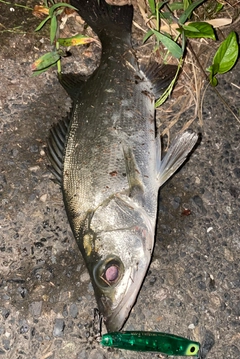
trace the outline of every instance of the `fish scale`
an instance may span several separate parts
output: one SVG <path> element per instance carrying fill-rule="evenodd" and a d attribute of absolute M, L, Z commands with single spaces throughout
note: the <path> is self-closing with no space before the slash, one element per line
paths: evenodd
<path fill-rule="evenodd" d="M 83 207 L 81 213 L 85 211 L 83 199 L 92 210 L 96 209 L 105 199 L 116 193 L 126 191 L 128 187 L 127 177 L 123 175 L 127 172 L 123 150 L 123 146 L 132 148 L 136 160 L 141 159 L 138 164 L 143 175 L 144 184 L 148 189 L 152 184 L 146 176 L 151 170 L 150 165 L 155 163 L 149 157 L 149 153 L 155 154 L 154 103 L 152 94 L 142 94 L 143 89 L 147 87 L 143 82 L 148 82 L 144 79 L 135 84 L 135 77 L 140 79 L 141 75 L 136 62 L 136 67 L 128 66 L 123 60 L 123 54 L 125 50 L 118 47 L 115 55 L 111 51 L 111 62 L 107 56 L 108 67 L 104 57 L 97 71 L 83 86 L 81 98 L 75 109 L 76 114 L 72 120 L 67 142 L 64 163 L 64 173 L 69 174 L 63 180 L 63 187 L 66 194 L 65 202 L 69 204 L 69 193 L 71 198 L 75 195 L 70 211 Z M 83 184 L 79 193 L 76 177 L 80 178 Z M 115 91 L 109 91 L 110 86 L 115 86 Z M 157 190 L 158 184 L 156 179 L 155 184 L 155 194 Z M 116 176 L 111 176 L 112 172 L 116 172 Z M 97 196 L 91 196 L 97 190 Z M 126 105 L 122 107 L 122 100 Z M 120 113 L 118 117 L 114 114 Z M 158 205 L 155 200 L 155 207 Z"/>
<path fill-rule="evenodd" d="M 60 74 L 59 79 L 73 100 L 73 107 L 68 119 L 55 125 L 48 140 L 49 156 L 56 177 L 61 186 L 67 215 L 76 240 L 90 275 L 98 307 L 108 331 L 121 330 L 135 302 L 150 263 L 154 242 L 159 187 L 179 168 L 197 141 L 198 136 L 190 132 L 183 133 L 174 140 L 163 160 L 161 158 L 160 136 L 156 132 L 154 101 L 171 82 L 175 75 L 176 67 L 170 65 L 164 66 L 154 63 L 140 67 L 131 46 L 131 30 L 133 11 L 133 6 L 110 6 L 103 0 L 71 0 L 71 4 L 78 9 L 79 13 L 98 35 L 102 45 L 102 55 L 99 67 L 95 71 L 86 81 L 79 80 L 79 76 Z M 63 136 L 66 138 L 63 146 Z"/>

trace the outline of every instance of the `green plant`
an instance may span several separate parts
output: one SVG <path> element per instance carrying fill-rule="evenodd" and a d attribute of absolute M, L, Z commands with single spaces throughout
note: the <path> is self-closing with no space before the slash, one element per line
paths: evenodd
<path fill-rule="evenodd" d="M 64 54 L 64 51 L 60 49 L 60 46 L 64 46 L 64 47 L 80 45 L 88 43 L 95 40 L 88 37 L 80 34 L 69 38 L 59 38 L 59 26 L 58 17 L 63 13 L 66 8 L 77 10 L 69 4 L 65 3 L 56 3 L 52 0 L 50 0 L 50 8 L 47 0 L 44 1 L 44 6 L 38 6 L 38 11 L 47 15 L 47 16 L 37 27 L 34 31 L 40 31 L 45 25 L 50 20 L 50 42 L 53 46 L 53 50 L 44 54 L 33 63 L 32 67 L 33 75 L 38 75 L 46 71 L 51 67 L 57 65 L 58 73 L 61 73 L 61 58 Z"/>
<path fill-rule="evenodd" d="M 181 58 L 184 54 L 186 47 L 186 38 L 200 38 L 198 37 L 215 39 L 215 36 L 213 28 L 211 25 L 205 22 L 191 22 L 185 25 L 187 21 L 191 16 L 195 8 L 201 4 L 206 0 L 198 0 L 191 4 L 189 4 L 189 1 L 181 3 L 176 3 L 168 4 L 168 1 L 160 2 L 153 0 L 148 0 L 151 11 L 151 19 L 154 18 L 155 19 L 156 27 L 155 29 L 150 29 L 144 37 L 143 42 L 144 42 L 148 39 L 154 34 L 157 40 L 157 44 L 158 46 L 160 41 L 172 55 L 176 58 Z M 165 31 L 161 31 L 161 19 L 168 20 L 169 28 L 172 29 L 172 33 L 177 33 L 174 38 L 169 34 Z M 173 11 L 183 9 L 186 8 L 178 19 L 173 15 Z M 172 24 L 177 24 L 177 28 L 172 26 Z M 181 44 L 179 44 L 179 39 L 181 35 Z"/>
<path fill-rule="evenodd" d="M 209 80 L 212 85 L 212 86 L 216 86 L 218 82 L 216 77 L 214 77 L 218 74 L 222 74 L 227 72 L 231 70 L 231 69 L 235 64 L 238 57 L 239 49 L 239 47 L 236 34 L 235 32 L 231 32 L 226 39 L 222 42 L 214 56 L 212 63 L 212 65 L 206 69 L 209 73 L 210 72 L 209 76 Z"/>
<path fill-rule="evenodd" d="M 196 8 L 203 4 L 207 0 L 196 0 L 198 1 L 184 0 L 181 2 L 175 2 L 152 0 L 148 0 L 148 2 L 151 13 L 148 20 L 151 25 L 151 27 L 144 37 L 143 42 L 147 41 L 151 36 L 155 36 L 156 42 L 155 50 L 159 48 L 160 42 L 166 48 L 167 52 L 164 58 L 170 53 L 172 56 L 180 60 L 179 62 L 178 71 L 181 66 L 188 44 L 188 39 L 197 38 L 208 38 L 216 41 L 215 32 L 213 26 L 206 21 L 190 21 Z M 207 69 L 210 73 L 209 78 L 210 83 L 216 87 L 217 83 L 216 75 L 229 71 L 235 63 L 238 57 L 238 45 L 236 35 L 233 31 L 222 44 L 217 51 L 214 57 L 212 66 Z M 156 106 L 161 105 L 165 100 L 167 94 L 163 94 L 163 96 L 156 102 Z M 222 8 L 222 4 L 215 4 L 215 13 L 219 12 Z M 167 91 L 168 95 L 171 91 L 173 86 L 173 82 Z"/>

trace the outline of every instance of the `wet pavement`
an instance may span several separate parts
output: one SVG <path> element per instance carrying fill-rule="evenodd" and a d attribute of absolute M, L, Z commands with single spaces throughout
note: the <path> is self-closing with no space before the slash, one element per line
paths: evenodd
<path fill-rule="evenodd" d="M 56 72 L 50 71 L 38 77 L 31 77 L 31 63 L 50 47 L 44 36 L 34 34 L 33 29 L 39 21 L 32 18 L 31 13 L 24 10 L 25 21 L 21 21 L 23 33 L 1 32 L 0 67 L 1 80 L 0 95 L 0 148 L 1 154 L 0 197 L 0 357 L 15 359 L 86 359 L 101 359 L 106 358 L 127 359 L 161 357 L 161 355 L 130 352 L 102 348 L 93 337 L 93 320 L 96 303 L 88 274 L 68 224 L 59 187 L 52 181 L 45 154 L 46 139 L 51 125 L 66 115 L 71 103 L 66 94 L 57 81 Z M 155 247 L 153 259 L 136 304 L 125 326 L 124 330 L 146 330 L 167 332 L 188 337 L 202 343 L 202 358 L 217 359 L 240 359 L 240 277 L 239 258 L 240 250 L 239 227 L 240 167 L 239 158 L 240 144 L 239 123 L 209 86 L 206 92 L 203 104 L 203 128 L 195 120 L 191 128 L 201 133 L 201 141 L 188 162 L 160 191 L 159 212 Z M 235 113 L 239 116 L 240 102 L 240 62 L 231 72 L 219 78 L 218 90 Z M 192 116 L 193 108 L 183 115 L 174 129 L 173 134 Z M 5 7 L 0 21 L 2 25 L 10 9 Z M 88 59 L 82 66 L 82 71 L 92 61 Z M 87 56 L 89 48 L 84 48 L 82 52 Z M 18 26 L 18 22 L 14 20 L 11 27 Z M 74 56 L 69 61 L 78 62 Z M 160 120 L 164 114 L 158 111 Z M 15 9 L 23 14 L 23 10 Z"/>

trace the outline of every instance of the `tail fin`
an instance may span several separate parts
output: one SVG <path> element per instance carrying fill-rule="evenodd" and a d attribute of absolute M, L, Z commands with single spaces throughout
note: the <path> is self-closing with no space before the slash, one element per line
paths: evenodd
<path fill-rule="evenodd" d="M 125 39 L 130 41 L 131 28 L 132 24 L 133 12 L 133 7 L 128 5 L 120 6 L 112 6 L 106 3 L 105 0 L 71 0 L 71 4 L 78 9 L 80 15 L 86 22 L 94 31 L 102 42 L 107 38 L 110 39 L 118 38 Z"/>

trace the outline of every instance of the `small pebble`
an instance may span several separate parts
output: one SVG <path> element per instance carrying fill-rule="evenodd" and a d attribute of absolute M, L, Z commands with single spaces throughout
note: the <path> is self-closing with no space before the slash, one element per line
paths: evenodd
<path fill-rule="evenodd" d="M 34 172 L 36 172 L 41 169 L 40 168 L 39 166 L 31 166 L 33 167 L 29 167 L 29 171 Z"/>
<path fill-rule="evenodd" d="M 47 196 L 49 195 L 45 194 L 41 196 L 40 196 L 39 200 L 44 203 L 46 202 L 47 198 Z"/>
<path fill-rule="evenodd" d="M 70 306 L 69 311 L 70 315 L 72 318 L 76 318 L 78 313 L 78 308 L 76 304 L 74 303 L 73 302 Z"/>
<path fill-rule="evenodd" d="M 55 321 L 53 332 L 53 336 L 56 337 L 63 336 L 64 328 L 65 328 L 65 324 L 63 319 L 57 318 Z"/>
<path fill-rule="evenodd" d="M 36 302 L 32 302 L 29 307 L 29 310 L 33 316 L 38 317 L 40 316 L 42 309 L 42 301 L 34 301 Z"/>
<path fill-rule="evenodd" d="M 89 276 L 88 272 L 84 272 L 80 277 L 81 282 L 86 282 L 90 280 L 90 276 Z"/>

